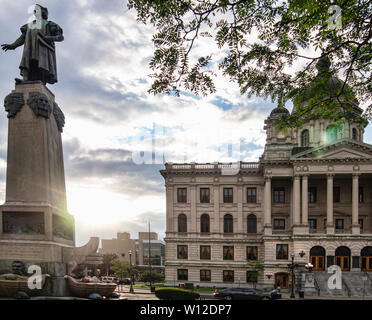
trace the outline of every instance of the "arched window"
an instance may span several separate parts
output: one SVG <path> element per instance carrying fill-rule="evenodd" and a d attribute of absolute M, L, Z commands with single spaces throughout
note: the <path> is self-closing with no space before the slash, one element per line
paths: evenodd
<path fill-rule="evenodd" d="M 185 214 L 179 214 L 178 219 L 178 232 L 187 232 L 187 218 Z"/>
<path fill-rule="evenodd" d="M 352 139 L 354 140 L 358 140 L 358 137 L 357 130 L 358 129 L 354 128 L 352 130 Z"/>
<path fill-rule="evenodd" d="M 301 134 L 301 146 L 304 147 L 308 147 L 309 145 L 309 130 L 303 130 Z"/>
<path fill-rule="evenodd" d="M 231 214 L 226 214 L 224 217 L 224 233 L 233 233 L 233 218 Z"/>
<path fill-rule="evenodd" d="M 257 219 L 255 215 L 253 214 L 249 214 L 247 218 L 247 233 L 257 233 Z"/>
<path fill-rule="evenodd" d="M 209 233 L 210 231 L 210 219 L 208 214 L 202 214 L 201 219 L 201 233 Z"/>
<path fill-rule="evenodd" d="M 327 127 L 326 132 L 326 141 L 327 143 L 331 143 L 336 140 L 338 139 L 338 131 L 339 131 L 337 126 L 335 125 L 331 125 Z"/>

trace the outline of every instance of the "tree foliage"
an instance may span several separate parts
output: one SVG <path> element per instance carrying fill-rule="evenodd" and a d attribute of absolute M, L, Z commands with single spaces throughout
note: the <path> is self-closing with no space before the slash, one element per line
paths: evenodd
<path fill-rule="evenodd" d="M 237 0 L 128 0 L 128 7 L 136 9 L 138 21 L 152 24 L 156 30 L 153 36 L 155 48 L 150 67 L 154 70 L 152 87 L 148 91 L 155 94 L 161 93 L 178 94 L 185 89 L 193 93 L 206 95 L 215 92 L 213 65 L 217 63 L 223 74 L 238 85 L 242 94 L 253 95 L 271 99 L 282 105 L 288 100 L 303 96 L 309 86 L 315 83 L 321 84 L 328 83 L 326 78 L 319 79 L 316 65 L 321 58 L 328 57 L 332 63 L 328 76 L 330 78 L 338 76 L 344 80 L 330 98 L 327 85 L 322 90 L 316 91 L 311 102 L 299 114 L 291 116 L 284 121 L 286 126 L 301 125 L 304 116 L 311 117 L 313 113 L 336 121 L 350 114 L 350 109 L 341 97 L 357 99 L 362 103 L 369 104 L 372 97 L 371 72 L 372 44 L 372 3 L 366 0 Z M 217 60 L 221 55 L 217 55 L 213 52 L 205 52 L 192 61 L 198 44 L 204 39 L 213 39 L 223 54 L 223 59 Z M 363 117 L 371 119 L 372 113 L 370 104 Z M 337 20 L 338 8 L 341 8 L 341 19 Z M 340 21 L 341 25 L 334 25 L 334 21 Z M 339 112 L 334 112 L 336 106 Z"/>
<path fill-rule="evenodd" d="M 247 260 L 247 264 L 249 271 L 251 271 L 248 278 L 247 277 L 247 282 L 254 283 L 254 286 L 257 282 L 259 277 L 259 275 L 264 269 L 264 266 L 260 261 L 256 260 Z"/>
<path fill-rule="evenodd" d="M 110 268 L 118 278 L 126 278 L 130 276 L 130 264 L 126 261 L 121 260 L 117 259 L 115 259 L 111 261 L 111 266 Z"/>
<path fill-rule="evenodd" d="M 103 257 L 102 264 L 107 274 L 111 273 L 110 272 L 110 268 L 112 261 L 118 258 L 119 257 L 115 254 L 103 254 Z"/>

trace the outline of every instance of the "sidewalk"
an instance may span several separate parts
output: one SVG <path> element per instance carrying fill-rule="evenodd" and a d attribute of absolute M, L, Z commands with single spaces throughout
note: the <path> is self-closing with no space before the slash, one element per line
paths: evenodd
<path fill-rule="evenodd" d="M 122 286 L 117 286 L 115 293 L 121 294 L 120 295 L 120 300 L 159 300 L 155 295 L 155 294 L 150 292 L 150 289 L 138 288 L 133 288 L 134 293 L 130 293 L 130 286 L 126 285 L 120 285 Z"/>

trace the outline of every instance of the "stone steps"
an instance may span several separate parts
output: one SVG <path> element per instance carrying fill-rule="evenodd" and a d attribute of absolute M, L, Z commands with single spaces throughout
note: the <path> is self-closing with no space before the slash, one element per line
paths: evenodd
<path fill-rule="evenodd" d="M 320 290 L 320 296 L 327 297 L 357 297 L 372 296 L 372 276 L 363 272 L 342 272 L 342 289 L 336 289 L 332 290 L 328 288 L 328 280 L 330 276 L 326 271 L 317 271 L 313 273 Z M 367 281 L 363 280 L 367 276 Z"/>

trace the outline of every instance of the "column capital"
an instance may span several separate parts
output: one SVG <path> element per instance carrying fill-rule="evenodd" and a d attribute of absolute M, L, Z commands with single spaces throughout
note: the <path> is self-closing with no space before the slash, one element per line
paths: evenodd
<path fill-rule="evenodd" d="M 327 174 L 327 178 L 332 178 L 336 175 L 333 173 L 327 173 L 326 176 Z"/>
<path fill-rule="evenodd" d="M 297 180 L 301 178 L 301 175 L 297 174 L 296 173 L 293 177 L 294 180 Z"/>
<path fill-rule="evenodd" d="M 302 174 L 302 177 L 306 179 L 311 175 L 307 173 L 308 174 Z"/>
<path fill-rule="evenodd" d="M 273 179 L 272 178 L 272 176 L 270 175 L 265 175 L 264 179 L 265 181 Z"/>
<path fill-rule="evenodd" d="M 352 173 L 353 178 L 356 178 L 360 176 L 362 174 L 360 173 Z"/>

